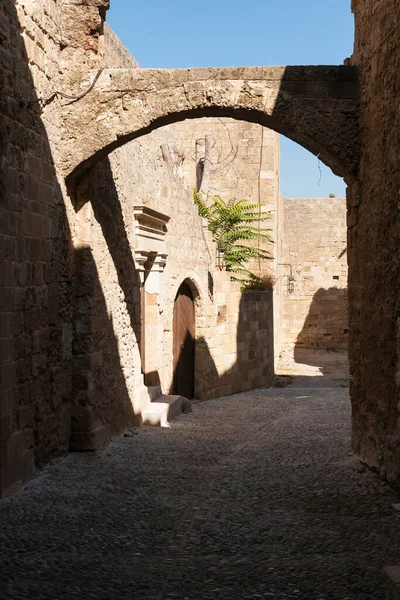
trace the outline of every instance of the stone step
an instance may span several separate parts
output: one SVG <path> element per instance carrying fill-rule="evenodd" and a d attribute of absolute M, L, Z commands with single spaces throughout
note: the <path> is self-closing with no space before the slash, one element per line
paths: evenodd
<path fill-rule="evenodd" d="M 153 402 L 158 399 L 161 395 L 161 386 L 159 385 L 155 386 L 147 386 L 147 388 L 149 396 L 151 402 Z"/>
<path fill-rule="evenodd" d="M 169 421 L 182 412 L 182 407 L 183 397 L 179 395 L 161 395 L 149 405 L 143 413 L 142 417 L 143 419 L 143 425 L 152 425 L 164 427 L 169 427 Z"/>

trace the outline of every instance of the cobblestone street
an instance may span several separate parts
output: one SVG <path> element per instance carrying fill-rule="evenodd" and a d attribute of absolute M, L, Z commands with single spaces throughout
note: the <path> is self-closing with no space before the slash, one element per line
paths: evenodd
<path fill-rule="evenodd" d="M 309 387 L 298 378 L 290 387 L 257 391 L 195 404 L 191 414 L 180 416 L 169 429 L 145 428 L 122 436 L 98 454 L 74 454 L 46 470 L 17 495 L 0 503 L 1 540 L 1 600 L 92 600 L 121 599 L 156 600 L 241 600 L 267 598 L 361 600 L 391 598 L 392 589 L 381 568 L 400 561 L 399 514 L 391 506 L 397 495 L 370 472 L 363 472 L 350 455 L 350 408 L 347 388 L 339 378 Z"/>

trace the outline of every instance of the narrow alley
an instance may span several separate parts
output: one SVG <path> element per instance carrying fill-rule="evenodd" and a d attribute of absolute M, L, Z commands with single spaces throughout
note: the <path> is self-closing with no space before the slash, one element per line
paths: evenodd
<path fill-rule="evenodd" d="M 400 514 L 393 509 L 397 494 L 352 459 L 350 445 L 350 406 L 347 384 L 342 377 L 331 377 L 327 368 L 325 377 L 295 377 L 290 387 L 265 389 L 194 404 L 192 413 L 180 416 L 169 429 L 149 428 L 126 432 L 102 452 L 70 455 L 66 460 L 48 468 L 16 496 L 0 504 L 1 543 L 0 594 L 2 600 L 90 600 L 126 599 L 151 600 L 243 600 L 260 598 L 364 600 L 392 598 L 393 588 L 382 568 L 398 562 Z"/>

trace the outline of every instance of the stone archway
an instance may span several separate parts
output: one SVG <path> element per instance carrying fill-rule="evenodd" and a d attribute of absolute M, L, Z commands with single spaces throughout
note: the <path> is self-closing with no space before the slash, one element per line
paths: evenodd
<path fill-rule="evenodd" d="M 345 67 L 259 67 L 259 68 L 152 71 L 137 69 L 127 70 L 113 69 L 104 71 L 92 92 L 65 110 L 64 136 L 75 140 L 73 153 L 69 152 L 68 145 L 64 145 L 63 168 L 69 190 L 75 201 L 77 191 L 81 194 L 80 201 L 88 200 L 85 187 L 85 174 L 111 151 L 164 125 L 190 118 L 209 116 L 226 116 L 259 124 L 284 134 L 315 154 L 335 172 L 350 181 L 356 177 L 358 166 L 358 87 L 357 70 Z"/>
<path fill-rule="evenodd" d="M 298 66 L 292 67 L 250 67 L 207 69 L 150 70 L 144 69 L 104 69 L 90 94 L 65 109 L 63 130 L 66 143 L 62 163 L 69 190 L 73 193 L 78 182 L 91 167 L 116 148 L 161 126 L 186 119 L 207 116 L 225 116 L 258 123 L 285 135 L 315 154 L 338 175 L 351 180 L 357 172 L 359 159 L 358 124 L 359 102 L 358 72 L 356 68 L 344 66 Z"/>

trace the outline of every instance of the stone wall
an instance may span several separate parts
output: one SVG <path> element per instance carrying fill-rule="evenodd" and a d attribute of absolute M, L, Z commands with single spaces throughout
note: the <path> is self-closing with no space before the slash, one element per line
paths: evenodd
<path fill-rule="evenodd" d="M 399 237 L 400 141 L 399 137 L 400 57 L 399 33 L 400 5 L 396 0 L 353 0 L 352 7 L 355 16 L 356 34 L 354 53 L 352 60 L 360 69 L 362 99 L 360 120 L 361 158 L 358 183 L 352 184 L 348 190 L 350 341 L 351 392 L 353 412 L 353 445 L 355 453 L 366 463 L 398 486 L 400 482 L 400 441 L 399 418 L 400 382 L 400 280 Z"/>
<path fill-rule="evenodd" d="M 57 144 L 59 133 L 59 117 L 53 105 L 41 113 L 38 97 L 45 97 L 58 75 L 58 50 L 61 39 L 59 24 L 61 19 L 60 4 L 53 1 L 40 3 L 40 10 L 32 4 L 5 0 L 2 4 L 0 34 L 0 73 L 3 96 L 0 105 L 1 140 L 0 223 L 0 360 L 1 364 L 0 429 L 0 493 L 11 493 L 32 475 L 36 467 L 66 453 L 68 447 L 69 427 L 70 361 L 71 328 L 69 307 L 70 289 L 68 278 L 68 230 L 63 199 L 54 166 L 55 158 L 50 143 Z"/>
<path fill-rule="evenodd" d="M 207 399 L 237 393 L 271 385 L 274 374 L 273 304 L 273 290 L 241 292 L 239 284 L 231 283 L 229 273 L 219 272 L 214 275 L 215 289 L 213 307 L 204 315 L 200 315 L 198 319 L 196 350 L 196 398 Z"/>
<path fill-rule="evenodd" d="M 346 208 L 345 199 L 339 198 L 284 199 L 283 240 L 283 250 L 280 269 L 283 291 L 281 327 L 281 351 L 292 351 L 300 347 L 319 349 L 347 348 L 348 336 L 347 301 Z"/>
<path fill-rule="evenodd" d="M 110 68 L 138 68 L 139 66 L 137 62 L 125 47 L 110 27 L 104 22 L 103 38 L 102 41 L 103 46 L 102 51 L 102 61 L 104 65 Z"/>
<path fill-rule="evenodd" d="M 72 273 L 73 289 L 73 347 L 71 450 L 88 450 L 97 448 L 108 441 L 116 434 L 136 422 L 133 401 L 136 392 L 135 377 L 140 376 L 140 361 L 137 345 L 140 309 L 137 291 L 137 276 L 130 247 L 126 237 L 125 225 L 117 197 L 112 194 L 114 187 L 111 172 L 102 165 L 103 169 L 96 169 L 93 175 L 91 199 L 76 215 L 74 266 Z"/>
<path fill-rule="evenodd" d="M 101 14 L 107 3 L 100 0 L 77 5 L 63 0 L 39 0 L 32 2 L 3 0 L 0 18 L 0 85 L 3 93 L 0 108 L 1 141 L 0 146 L 0 464 L 0 495 L 7 495 L 17 490 L 35 471 L 53 459 L 65 455 L 69 446 L 71 414 L 71 381 L 72 319 L 71 299 L 72 237 L 73 209 L 65 193 L 63 180 L 57 177 L 62 119 L 62 101 L 53 92 L 64 89 L 68 94 L 80 89 L 82 72 L 98 65 L 98 44 L 102 22 Z"/>

